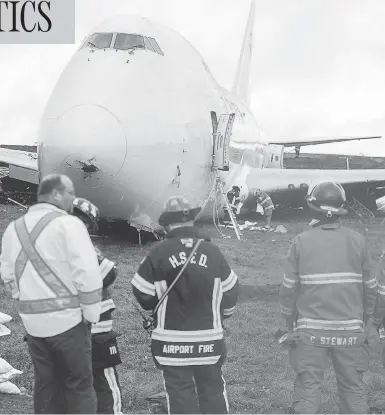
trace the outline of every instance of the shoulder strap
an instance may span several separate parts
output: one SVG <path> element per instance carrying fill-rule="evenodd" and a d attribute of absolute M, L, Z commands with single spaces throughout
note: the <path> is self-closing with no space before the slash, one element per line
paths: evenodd
<path fill-rule="evenodd" d="M 153 316 L 155 316 L 160 306 L 171 290 L 175 285 L 183 273 L 196 251 L 203 239 L 198 239 L 195 245 L 185 263 L 181 269 L 178 274 L 168 288 L 163 294 L 156 306 L 153 312 Z"/>

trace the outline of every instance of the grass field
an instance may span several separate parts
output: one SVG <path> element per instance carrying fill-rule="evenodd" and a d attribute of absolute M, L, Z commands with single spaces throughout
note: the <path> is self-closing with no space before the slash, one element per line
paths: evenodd
<path fill-rule="evenodd" d="M 273 337 L 279 323 L 278 291 L 282 276 L 282 263 L 291 240 L 297 234 L 308 228 L 308 219 L 297 215 L 285 222 L 273 221 L 275 225 L 282 223 L 289 231 L 285 234 L 244 231 L 247 242 L 238 242 L 229 229 L 224 232 L 232 239 L 222 239 L 213 227 L 206 224 L 205 229 L 220 248 L 239 277 L 241 286 L 240 300 L 232 318 L 226 322 L 226 334 L 228 349 L 228 360 L 224 367 L 224 374 L 227 384 L 231 413 L 286 413 L 291 405 L 294 375 L 288 365 L 285 350 L 276 344 Z M 133 306 L 130 281 L 144 255 L 148 252 L 150 245 L 139 247 L 123 241 L 106 240 L 96 242 L 106 256 L 118 263 L 119 276 L 114 286 L 113 295 L 118 308 L 114 315 L 115 329 L 122 334 L 119 342 L 123 362 L 118 368 L 123 394 L 123 412 L 128 413 L 149 413 L 145 397 L 162 390 L 162 379 L 159 371 L 154 367 L 150 353 L 147 333 L 143 331 L 140 318 Z M 26 345 L 22 340 L 24 332 L 13 301 L 0 285 L 1 311 L 13 316 L 14 320 L 8 326 L 12 331 L 12 336 L 0 337 L 0 356 L 25 373 L 13 381 L 20 387 L 24 386 L 30 394 L 33 389 L 33 371 Z M 373 356 L 370 369 L 365 375 L 370 405 L 382 397 L 385 388 L 378 350 Z M 381 226 L 381 219 L 374 224 L 365 226 L 350 221 L 346 224 L 367 234 L 375 265 L 382 249 L 385 245 L 385 228 Z M 32 413 L 32 399 L 27 397 L 0 395 L 0 413 Z M 329 369 L 325 377 L 325 385 L 323 390 L 324 412 L 335 413 L 338 409 L 334 373 Z M 0 206 L 0 236 L 10 221 L 23 213 L 15 206 Z"/>

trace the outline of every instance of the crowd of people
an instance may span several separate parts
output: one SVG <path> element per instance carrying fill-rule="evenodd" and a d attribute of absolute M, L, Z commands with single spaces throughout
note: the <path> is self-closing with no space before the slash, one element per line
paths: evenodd
<path fill-rule="evenodd" d="M 25 337 L 34 369 L 34 414 L 66 413 L 75 414 L 122 413 L 121 390 L 116 367 L 122 363 L 118 345 L 119 334 L 114 331 L 112 317 L 115 306 L 110 290 L 118 275 L 118 267 L 93 245 L 90 235 L 98 229 L 99 209 L 88 200 L 76 197 L 73 183 L 67 176 L 54 174 L 42 178 L 38 190 L 38 201 L 22 216 L 9 224 L 2 237 L 1 278 L 15 299 L 26 333 Z M 326 180 L 309 189 L 307 200 L 314 217 L 310 229 L 294 238 L 288 252 L 285 272 L 280 291 L 280 301 L 284 326 L 280 331 L 279 342 L 289 347 L 289 361 L 295 373 L 293 413 L 319 413 L 321 409 L 321 390 L 325 369 L 330 355 L 336 372 L 341 413 L 369 413 L 363 376 L 369 365 L 369 349 L 379 336 L 378 332 L 385 316 L 385 264 L 381 262 L 378 275 L 374 275 L 365 237 L 341 224 L 340 216 L 346 214 L 344 207 L 346 197 L 342 185 Z M 222 371 L 226 356 L 223 322 L 233 314 L 238 300 L 239 288 L 238 277 L 216 245 L 207 237 L 200 234 L 193 223 L 202 208 L 191 205 L 183 196 L 174 196 L 167 201 L 159 218 L 159 225 L 165 229 L 165 238 L 152 246 L 131 280 L 133 295 L 146 316 L 145 327 L 151 334 L 151 349 L 155 365 L 162 372 L 169 413 L 229 413 L 226 385 Z M 257 191 L 255 195 L 264 208 L 269 227 L 274 205 L 263 192 Z"/>
<path fill-rule="evenodd" d="M 118 275 L 117 267 L 93 245 L 90 236 L 97 226 L 99 212 L 97 207 L 87 200 L 76 197 L 73 183 L 67 176 L 54 174 L 43 177 L 38 188 L 38 201 L 21 217 L 10 223 L 3 234 L 1 259 L 1 278 L 17 303 L 18 310 L 27 334 L 25 338 L 34 368 L 34 413 L 41 414 L 64 413 L 77 414 L 107 413 L 122 414 L 121 393 L 116 367 L 121 361 L 117 339 L 119 335 L 113 331 L 112 316 L 115 305 L 109 289 Z M 166 238 L 155 245 L 140 265 L 132 280 L 133 293 L 143 309 L 153 313 L 152 348 L 155 365 L 163 371 L 169 413 L 228 413 L 228 402 L 222 368 L 226 355 L 223 327 L 223 320 L 230 317 L 234 311 L 238 296 L 238 278 L 218 248 L 207 238 L 200 238 L 194 226 L 194 221 L 201 208 L 192 206 L 182 197 L 173 197 L 166 204 L 158 222 L 166 230 Z M 174 288 L 173 280 L 180 280 Z"/>

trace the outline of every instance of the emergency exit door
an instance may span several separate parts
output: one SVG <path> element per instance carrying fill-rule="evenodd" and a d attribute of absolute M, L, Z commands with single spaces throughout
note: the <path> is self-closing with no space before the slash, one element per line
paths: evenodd
<path fill-rule="evenodd" d="M 213 127 L 213 168 L 225 171 L 229 171 L 229 147 L 232 130 L 235 117 L 235 113 L 228 114 L 224 114 L 220 115 L 219 121 L 217 121 L 215 112 L 211 112 Z"/>

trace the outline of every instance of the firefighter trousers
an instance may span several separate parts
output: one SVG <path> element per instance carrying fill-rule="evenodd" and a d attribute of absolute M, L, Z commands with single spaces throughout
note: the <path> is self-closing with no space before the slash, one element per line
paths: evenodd
<path fill-rule="evenodd" d="M 94 369 L 94 387 L 97 398 L 97 414 L 122 414 L 121 395 L 121 391 L 117 372 L 115 367 L 110 367 L 106 368 Z"/>
<path fill-rule="evenodd" d="M 169 414 L 195 414 L 199 413 L 206 414 L 227 414 L 229 410 L 224 379 L 222 375 L 222 362 L 212 365 L 190 366 L 162 366 L 163 373 L 168 404 L 168 410 Z"/>
<path fill-rule="evenodd" d="M 320 413 L 321 409 L 321 388 L 324 377 L 324 373 L 328 363 L 329 355 L 331 356 L 332 363 L 336 374 L 339 399 L 339 413 L 359 413 L 365 414 L 369 412 L 369 408 L 367 404 L 366 391 L 363 379 L 363 373 L 368 370 L 369 364 L 369 350 L 367 345 L 355 347 L 329 347 L 313 346 L 300 342 L 289 349 L 289 358 L 290 364 L 296 374 L 296 378 L 294 388 L 294 399 L 293 408 L 295 413 Z"/>
<path fill-rule="evenodd" d="M 34 414 L 96 414 L 96 396 L 93 386 L 93 380 L 91 350 L 91 337 L 90 326 L 82 322 L 65 332 L 55 336 L 44 338 L 40 338 L 27 335 L 27 341 L 35 373 L 34 398 Z"/>

